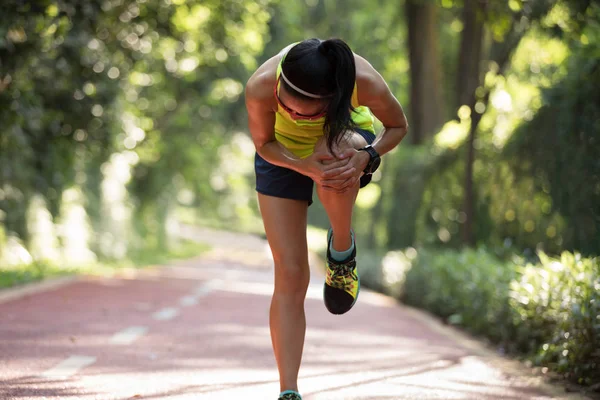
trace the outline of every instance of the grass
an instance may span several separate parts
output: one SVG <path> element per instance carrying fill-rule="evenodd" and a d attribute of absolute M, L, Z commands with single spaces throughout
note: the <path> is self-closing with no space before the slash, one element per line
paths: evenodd
<path fill-rule="evenodd" d="M 66 267 L 55 265 L 50 263 L 36 262 L 7 269 L 0 267 L 0 289 L 12 287 L 46 279 L 76 274 L 108 276 L 127 268 L 141 268 L 169 263 L 174 260 L 191 258 L 211 250 L 209 245 L 188 240 L 182 240 L 173 248 L 168 251 L 153 249 L 148 249 L 138 252 L 123 260 Z"/>
<path fill-rule="evenodd" d="M 31 264 L 18 266 L 0 270 L 0 289 L 10 287 L 16 286 L 35 281 L 46 279 L 52 277 L 64 276 L 72 273 L 70 269 L 64 269 L 48 264 L 37 262 Z"/>

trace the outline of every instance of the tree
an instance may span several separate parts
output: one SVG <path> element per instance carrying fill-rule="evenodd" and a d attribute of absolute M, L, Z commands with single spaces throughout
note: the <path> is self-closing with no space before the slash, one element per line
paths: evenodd
<path fill-rule="evenodd" d="M 483 18 L 483 29 L 491 33 L 493 40 L 488 52 L 476 65 L 486 64 L 487 68 L 480 72 L 478 67 L 474 68 L 463 60 L 462 65 L 467 65 L 478 77 L 492 72 L 502 76 L 509 65 L 511 56 L 530 26 L 550 11 L 555 2 L 548 0 L 533 0 L 519 6 L 496 3 L 490 3 L 482 0 L 477 2 L 469 1 L 464 5 L 471 8 L 463 12 L 463 24 L 474 30 L 478 23 L 477 18 Z M 467 214 L 462 233 L 464 243 L 471 246 L 475 245 L 475 236 L 473 230 L 473 222 L 475 217 L 474 202 L 473 165 L 475 158 L 475 141 L 479 123 L 484 112 L 487 107 L 493 86 L 480 86 L 470 93 L 465 93 L 460 96 L 471 101 L 471 123 L 467 146 L 466 164 L 464 182 L 463 212 Z M 465 43 L 464 48 L 460 54 L 461 58 L 465 53 L 478 54 L 482 44 L 465 36 L 473 33 L 465 30 L 460 44 Z"/>
<path fill-rule="evenodd" d="M 438 10 L 434 2 L 419 0 L 405 0 L 405 14 L 408 31 L 408 47 L 410 63 L 410 86 L 409 117 L 411 128 L 410 138 L 413 144 L 420 144 L 427 138 L 432 136 L 442 125 L 445 117 L 442 87 L 438 27 Z"/>
<path fill-rule="evenodd" d="M 463 29 L 461 33 L 460 42 L 460 47 L 458 57 L 458 67 L 456 73 L 456 102 L 454 108 L 455 112 L 461 105 L 466 105 L 472 109 L 475 103 L 475 90 L 481 85 L 481 77 L 480 66 L 482 59 L 481 55 L 484 35 L 484 25 L 486 8 L 487 2 L 480 0 L 465 0 L 462 12 Z"/>

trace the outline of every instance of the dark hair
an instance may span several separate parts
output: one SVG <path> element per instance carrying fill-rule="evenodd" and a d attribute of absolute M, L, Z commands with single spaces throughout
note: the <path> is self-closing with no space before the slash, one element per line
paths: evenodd
<path fill-rule="evenodd" d="M 335 38 L 324 41 L 314 38 L 300 42 L 289 50 L 282 65 L 282 69 L 285 76 L 292 84 L 304 91 L 317 95 L 327 96 L 329 103 L 325 117 L 324 130 L 329 150 L 341 139 L 346 131 L 356 129 L 356 124 L 352 121 L 351 114 L 354 110 L 351 104 L 351 99 L 355 84 L 356 76 L 356 70 L 353 52 L 344 41 Z M 287 92 L 299 99 L 309 101 L 317 100 L 304 95 L 295 90 L 282 79 L 281 83 Z"/>

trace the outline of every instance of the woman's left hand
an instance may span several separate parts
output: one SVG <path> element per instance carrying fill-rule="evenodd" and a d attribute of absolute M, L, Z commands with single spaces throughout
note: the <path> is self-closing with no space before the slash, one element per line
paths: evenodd
<path fill-rule="evenodd" d="M 364 151 L 359 151 L 355 149 L 345 149 L 337 154 L 337 158 L 342 159 L 348 159 L 348 163 L 344 166 L 330 170 L 325 173 L 325 178 L 322 183 L 322 186 L 325 190 L 332 191 L 339 193 L 344 193 L 358 183 L 369 161 L 369 154 Z"/>

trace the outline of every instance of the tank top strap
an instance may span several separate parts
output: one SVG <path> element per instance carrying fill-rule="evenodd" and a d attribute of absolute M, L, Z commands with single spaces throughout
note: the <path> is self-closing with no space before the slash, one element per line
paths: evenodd
<path fill-rule="evenodd" d="M 285 54 L 281 59 L 277 67 L 276 74 L 276 79 L 279 78 L 280 75 L 282 70 L 282 64 L 285 58 Z"/>
<path fill-rule="evenodd" d="M 358 95 L 357 86 L 356 82 L 355 82 L 353 91 L 351 99 L 351 104 L 353 108 L 356 108 L 360 106 L 358 99 Z"/>

